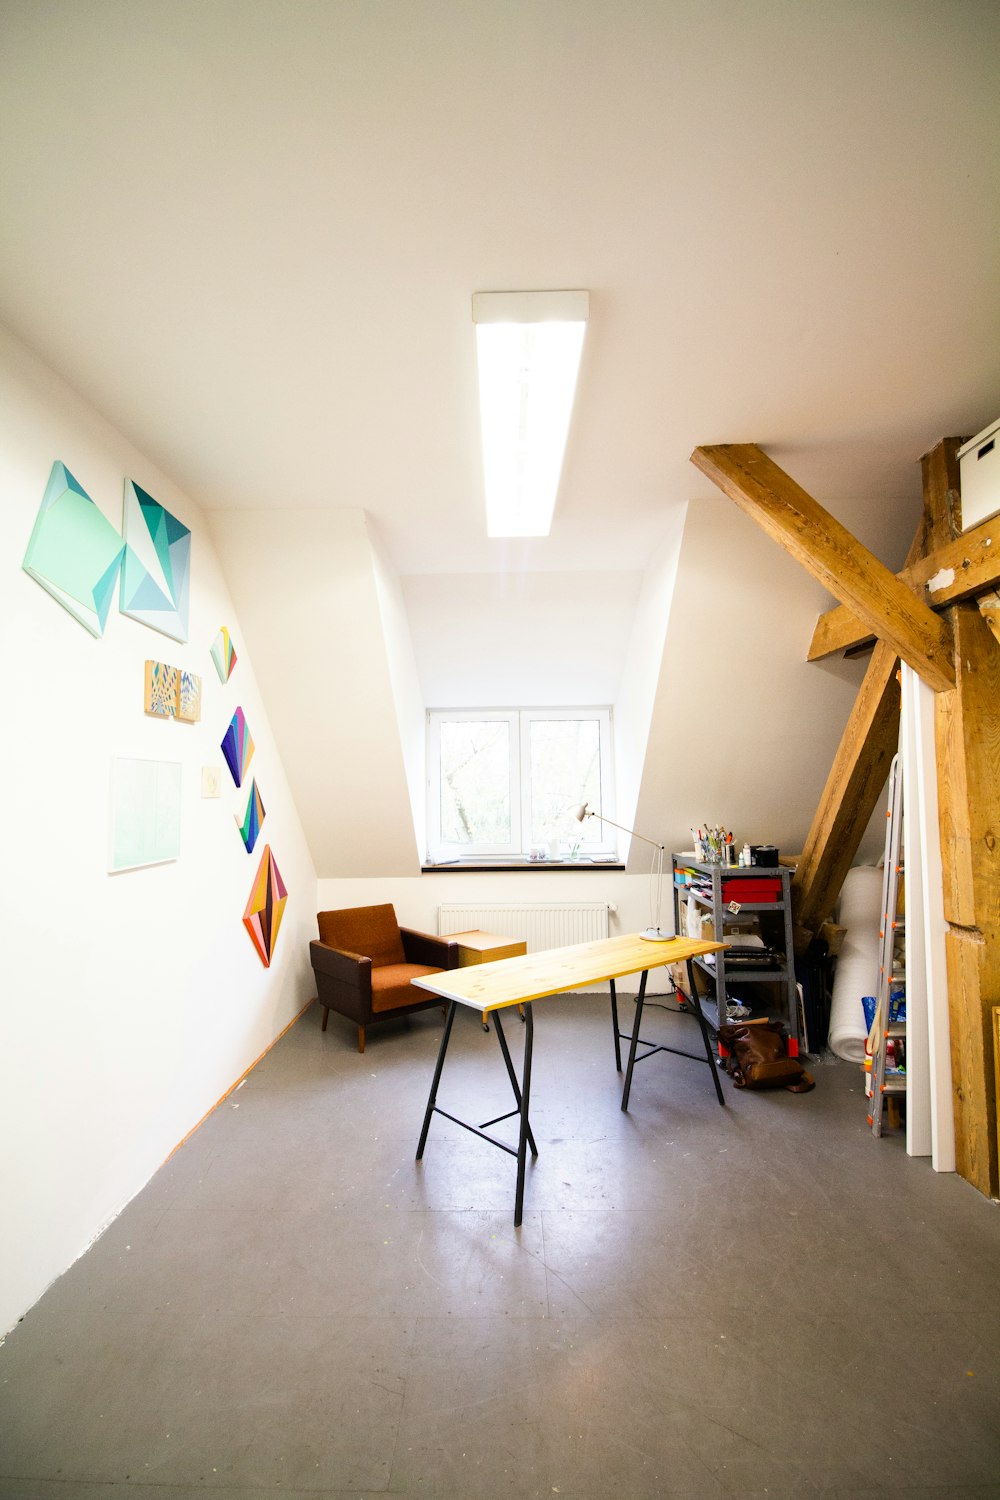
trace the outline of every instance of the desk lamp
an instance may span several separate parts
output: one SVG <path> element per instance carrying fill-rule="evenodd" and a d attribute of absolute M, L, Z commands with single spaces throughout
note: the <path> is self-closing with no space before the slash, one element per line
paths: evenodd
<path fill-rule="evenodd" d="M 586 818 L 597 817 L 599 821 L 609 824 L 653 846 L 656 851 L 651 871 L 651 915 L 653 919 L 649 927 L 639 934 L 641 938 L 651 941 L 671 941 L 672 934 L 662 931 L 660 924 L 662 892 L 662 880 L 665 846 L 611 820 L 603 815 L 589 810 L 587 802 L 573 807 L 573 816 L 582 823 Z"/>

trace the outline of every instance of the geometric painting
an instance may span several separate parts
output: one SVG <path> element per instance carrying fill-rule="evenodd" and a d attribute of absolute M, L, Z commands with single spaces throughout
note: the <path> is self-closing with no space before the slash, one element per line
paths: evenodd
<path fill-rule="evenodd" d="M 221 745 L 222 751 L 237 787 L 241 785 L 248 766 L 254 752 L 254 744 L 248 728 L 242 708 L 237 707 Z"/>
<path fill-rule="evenodd" d="M 264 965 L 270 965 L 287 899 L 287 892 L 269 845 L 265 845 L 262 858 L 243 917 L 244 924 Z"/>
<path fill-rule="evenodd" d="M 236 820 L 248 854 L 252 852 L 257 841 L 265 811 L 255 779 L 252 783 L 245 814 L 241 825 L 238 816 Z"/>
<path fill-rule="evenodd" d="M 119 534 L 61 462 L 54 462 L 23 562 L 23 568 L 97 638 L 103 635 L 125 546 Z"/>
<path fill-rule="evenodd" d="M 124 489 L 124 535 L 126 547 L 121 579 L 119 606 L 122 613 L 183 643 L 188 637 L 191 531 L 133 481 L 126 479 Z"/>
<path fill-rule="evenodd" d="M 200 721 L 201 713 L 202 680 L 199 675 L 180 669 L 179 674 L 176 718 L 183 722 L 193 723 Z"/>
<path fill-rule="evenodd" d="M 227 628 L 223 625 L 210 649 L 210 653 L 215 664 L 220 680 L 223 684 L 227 682 L 236 663 L 237 657 Z"/>
<path fill-rule="evenodd" d="M 146 660 L 145 665 L 145 693 L 144 710 L 146 714 L 167 718 L 173 717 L 177 714 L 178 701 L 179 669 L 158 661 Z"/>
<path fill-rule="evenodd" d="M 144 710 L 146 714 L 192 723 L 197 722 L 201 716 L 201 699 L 202 681 L 200 676 L 161 662 L 147 660 L 145 664 L 145 691 Z"/>

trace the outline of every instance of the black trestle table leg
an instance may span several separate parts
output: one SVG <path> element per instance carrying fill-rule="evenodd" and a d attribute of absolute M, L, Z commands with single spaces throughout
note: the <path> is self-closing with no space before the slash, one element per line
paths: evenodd
<path fill-rule="evenodd" d="M 719 1077 L 719 1071 L 710 1038 L 708 1025 L 698 998 L 693 960 L 687 959 L 686 966 L 689 986 L 690 1006 L 700 1026 L 708 1064 L 711 1070 L 719 1104 L 724 1107 L 725 1100 Z M 724 1007 L 725 1002 L 724 997 L 721 1003 Z"/>
<path fill-rule="evenodd" d="M 639 989 L 636 999 L 636 1008 L 623 1094 L 621 1106 L 622 1111 L 627 1111 L 637 1046 L 639 1038 L 645 991 L 648 974 L 648 970 L 642 970 Z"/>
<path fill-rule="evenodd" d="M 499 1011 L 493 1012 L 496 1031 L 519 1112 L 521 1108 L 522 1096 L 502 1026 Z M 527 1128 L 527 1137 L 533 1157 L 538 1155 L 537 1149 L 532 1132 L 528 1123 Z"/>
<path fill-rule="evenodd" d="M 430 1090 L 416 1154 L 417 1161 L 422 1158 L 431 1119 L 436 1103 L 437 1093 L 458 1003 L 452 999 L 449 1004 L 446 1021 Z"/>
<path fill-rule="evenodd" d="M 533 1037 L 533 1006 L 529 1003 L 525 1003 L 525 1032 L 523 1066 L 520 1102 L 520 1128 L 517 1158 L 517 1180 L 514 1222 L 515 1227 L 520 1227 L 522 1219 L 527 1142 L 530 1131 L 528 1123 Z"/>

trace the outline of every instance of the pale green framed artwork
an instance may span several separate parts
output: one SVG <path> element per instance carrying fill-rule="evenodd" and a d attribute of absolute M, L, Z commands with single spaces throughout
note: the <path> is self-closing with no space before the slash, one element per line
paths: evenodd
<path fill-rule="evenodd" d="M 180 850 L 181 814 L 181 762 L 115 757 L 112 762 L 111 795 L 111 843 L 109 869 L 112 873 L 177 860 Z"/>

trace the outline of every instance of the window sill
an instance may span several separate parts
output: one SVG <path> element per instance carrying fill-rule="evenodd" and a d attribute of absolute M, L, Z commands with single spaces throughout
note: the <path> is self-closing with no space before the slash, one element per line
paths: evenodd
<path fill-rule="evenodd" d="M 523 857 L 519 859 L 475 860 L 458 859 L 433 863 L 424 863 L 421 867 L 421 873 L 479 873 L 501 871 L 582 871 L 609 870 L 619 872 L 625 872 L 625 864 L 617 860 L 582 857 L 576 860 L 547 860 L 534 861 Z"/>

